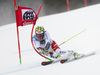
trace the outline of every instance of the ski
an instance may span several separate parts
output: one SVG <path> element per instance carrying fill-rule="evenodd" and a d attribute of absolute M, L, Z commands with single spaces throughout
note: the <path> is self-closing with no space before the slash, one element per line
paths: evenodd
<path fill-rule="evenodd" d="M 52 60 L 50 61 L 45 61 L 40 64 L 43 65 L 43 66 L 51 64 L 53 61 Z"/>
<path fill-rule="evenodd" d="M 93 51 L 95 52 L 91 52 L 87 54 L 85 54 L 81 57 L 76 59 L 71 60 L 59 58 L 58 59 L 54 59 L 50 61 L 44 61 L 40 64 L 44 66 L 47 65 L 57 62 L 61 61 L 60 62 L 62 63 L 69 62 L 79 59 L 87 57 L 95 54 L 97 52 Z"/>
<path fill-rule="evenodd" d="M 58 62 L 63 58 L 56 58 L 58 59 L 54 59 L 50 61 L 44 61 L 40 64 L 44 66 L 47 65 Z"/>
<path fill-rule="evenodd" d="M 82 57 L 73 59 L 72 60 L 64 59 L 63 59 L 59 62 L 62 63 L 62 64 L 66 62 L 70 62 L 75 60 L 87 57 L 95 54 L 97 52 L 94 51 L 87 54 L 84 54 Z"/>

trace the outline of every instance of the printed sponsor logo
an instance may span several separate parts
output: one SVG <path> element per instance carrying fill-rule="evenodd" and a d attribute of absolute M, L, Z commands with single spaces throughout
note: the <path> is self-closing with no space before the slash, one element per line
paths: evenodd
<path fill-rule="evenodd" d="M 30 10 L 26 11 L 22 11 L 24 12 L 23 15 L 23 20 L 34 20 L 35 18 L 35 12 L 34 14 L 33 10 Z"/>
<path fill-rule="evenodd" d="M 35 23 L 33 22 L 25 22 L 24 21 L 23 26 Z"/>

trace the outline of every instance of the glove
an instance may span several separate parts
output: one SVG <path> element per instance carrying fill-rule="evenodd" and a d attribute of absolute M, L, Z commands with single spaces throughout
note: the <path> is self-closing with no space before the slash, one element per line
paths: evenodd
<path fill-rule="evenodd" d="M 38 47 L 40 48 L 37 48 L 40 54 L 48 55 L 48 50 L 43 49 L 45 48 Z"/>
<path fill-rule="evenodd" d="M 38 50 L 40 54 L 42 54 L 44 49 L 40 47 L 36 49 Z"/>

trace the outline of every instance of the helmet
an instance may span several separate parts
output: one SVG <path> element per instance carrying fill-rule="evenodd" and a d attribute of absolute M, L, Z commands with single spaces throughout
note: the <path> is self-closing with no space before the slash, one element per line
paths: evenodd
<path fill-rule="evenodd" d="M 37 31 L 41 31 L 44 32 L 45 31 L 43 26 L 37 26 L 35 30 L 35 33 L 40 33 Z"/>
<path fill-rule="evenodd" d="M 35 30 L 36 37 L 40 40 L 43 39 L 44 35 L 44 31 L 45 31 L 43 26 L 37 26 Z"/>

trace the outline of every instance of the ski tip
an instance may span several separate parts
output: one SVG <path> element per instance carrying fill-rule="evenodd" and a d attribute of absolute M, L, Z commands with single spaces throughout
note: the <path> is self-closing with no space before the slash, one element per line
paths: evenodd
<path fill-rule="evenodd" d="M 63 63 L 66 61 L 64 60 L 59 61 L 62 63 Z"/>
<path fill-rule="evenodd" d="M 64 63 L 69 59 L 63 59 L 59 62 L 63 64 Z"/>
<path fill-rule="evenodd" d="M 42 62 L 41 65 L 46 65 L 46 63 L 44 62 Z"/>
<path fill-rule="evenodd" d="M 41 65 L 43 65 L 43 66 L 51 64 L 53 61 L 48 61 L 46 62 L 42 62 Z"/>

